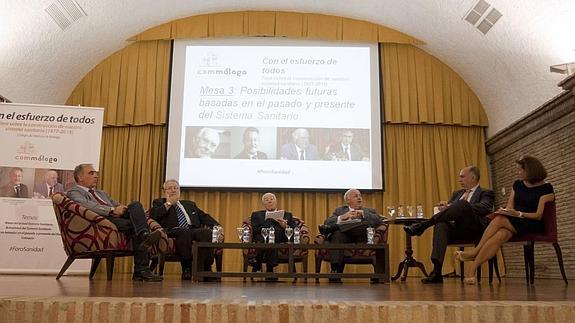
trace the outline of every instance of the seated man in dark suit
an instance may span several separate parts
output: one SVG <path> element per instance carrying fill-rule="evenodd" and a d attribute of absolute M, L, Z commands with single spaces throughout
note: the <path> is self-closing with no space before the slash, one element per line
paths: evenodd
<path fill-rule="evenodd" d="M 163 185 L 165 196 L 162 198 L 155 199 L 150 210 L 151 217 L 155 220 L 166 230 L 168 237 L 175 239 L 176 247 L 176 251 L 180 259 L 182 270 L 182 280 L 189 280 L 193 277 L 191 276 L 192 262 L 192 245 L 194 241 L 208 242 L 212 242 L 212 228 L 219 224 L 215 219 L 197 207 L 193 201 L 180 199 L 181 195 L 180 188 L 178 181 L 172 179 L 166 181 Z M 200 248 L 198 251 L 198 271 L 209 271 L 213 262 L 212 251 L 207 248 Z M 210 281 L 214 279 L 211 278 L 204 278 L 205 281 Z"/>
<path fill-rule="evenodd" d="M 9 172 L 9 182 L 0 189 L 0 196 L 4 197 L 25 198 L 29 197 L 28 187 L 22 183 L 23 175 L 23 169 L 19 167 L 12 167 Z"/>
<path fill-rule="evenodd" d="M 162 278 L 152 273 L 149 268 L 149 261 L 148 248 L 152 245 L 158 242 L 161 234 L 159 231 L 149 232 L 145 212 L 140 202 L 133 202 L 127 206 L 121 204 L 110 198 L 108 194 L 101 190 L 96 189 L 98 178 L 98 173 L 91 164 L 80 164 L 74 168 L 74 176 L 76 184 L 67 191 L 67 196 L 80 205 L 104 217 L 116 225 L 117 229 L 131 238 L 133 244 L 134 254 L 134 270 L 132 280 L 151 281 L 161 281 Z"/>
<path fill-rule="evenodd" d="M 263 152 L 258 150 L 259 142 L 260 141 L 259 136 L 259 130 L 254 127 L 249 127 L 244 130 L 243 137 L 243 142 L 244 148 L 239 154 L 234 157 L 236 159 L 268 159 L 267 154 Z"/>
<path fill-rule="evenodd" d="M 366 229 L 369 227 L 376 228 L 383 224 L 383 220 L 375 209 L 363 207 L 362 202 L 362 197 L 360 191 L 356 189 L 351 189 L 345 192 L 344 197 L 345 205 L 336 208 L 332 215 L 325 220 L 324 224 L 319 226 L 319 230 L 322 235 L 325 235 L 330 242 L 335 243 L 367 242 L 367 238 Z M 329 251 L 332 273 L 342 273 L 344 269 L 344 257 L 343 250 L 334 250 Z M 377 273 L 383 273 L 384 267 L 374 269 Z M 340 279 L 334 279 L 330 278 L 330 282 L 340 282 Z M 383 265 L 382 260 L 377 263 Z"/>
<path fill-rule="evenodd" d="M 270 218 L 266 218 L 266 212 L 271 211 L 277 211 L 277 201 L 276 196 L 272 193 L 267 193 L 262 196 L 262 203 L 264 207 L 264 210 L 256 211 L 251 214 L 251 222 L 253 233 L 253 242 L 265 242 L 261 232 L 263 228 L 273 227 L 275 232 L 275 243 L 287 242 L 287 238 L 285 235 L 285 229 L 288 227 L 295 228 L 295 223 L 293 219 L 293 215 L 289 212 L 285 211 L 282 218 L 278 219 Z M 252 264 L 254 267 L 254 271 L 260 271 L 262 262 L 266 262 L 266 272 L 273 272 L 273 268 L 277 265 L 278 249 L 260 249 L 256 255 L 256 263 Z M 269 280 L 278 280 L 276 279 L 266 279 Z"/>
<path fill-rule="evenodd" d="M 469 166 L 460 170 L 459 181 L 462 189 L 454 192 L 448 202 L 443 201 L 438 204 L 440 212 L 432 216 L 429 220 L 409 226 L 405 226 L 404 229 L 409 235 L 421 235 L 428 228 L 434 225 L 433 240 L 433 246 L 431 260 L 434 266 L 433 270 L 429 277 L 422 279 L 422 283 L 443 283 L 442 268 L 448 241 L 464 239 L 464 240 L 475 239 L 479 240 L 490 220 L 485 216 L 493 212 L 494 200 L 494 193 L 492 190 L 484 189 L 479 186 L 480 172 L 478 167 L 474 166 Z"/>

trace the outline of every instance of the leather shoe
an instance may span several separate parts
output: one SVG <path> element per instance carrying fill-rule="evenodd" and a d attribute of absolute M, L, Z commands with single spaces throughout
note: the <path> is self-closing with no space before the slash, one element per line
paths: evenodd
<path fill-rule="evenodd" d="M 328 279 L 329 283 L 342 283 L 342 282 L 341 278 L 330 278 Z M 338 271 L 334 270 L 333 270 L 329 273 L 339 273 Z"/>
<path fill-rule="evenodd" d="M 146 249 L 149 249 L 150 247 L 158 242 L 161 236 L 161 234 L 159 230 L 155 230 L 157 231 L 149 232 L 145 231 L 140 234 L 139 237 L 139 241 L 141 246 Z"/>
<path fill-rule="evenodd" d="M 181 280 L 191 280 L 192 278 L 192 276 L 191 269 L 184 269 L 181 275 Z"/>
<path fill-rule="evenodd" d="M 435 272 L 435 271 L 431 273 L 429 277 L 426 277 L 421 280 L 422 283 L 427 284 L 442 284 L 443 282 L 443 278 L 441 274 L 442 273 Z"/>
<path fill-rule="evenodd" d="M 416 223 L 408 226 L 404 226 L 403 228 L 405 232 L 412 236 L 421 236 L 424 232 L 426 228 L 423 224 L 424 223 Z"/>
<path fill-rule="evenodd" d="M 145 271 L 135 272 L 134 273 L 132 277 L 132 280 L 136 281 L 155 282 L 161 282 L 163 279 L 163 277 L 154 274 L 149 270 L 143 270 Z"/>
<path fill-rule="evenodd" d="M 330 234 L 336 231 L 337 229 L 338 228 L 334 225 L 319 225 L 318 227 L 319 233 L 325 236 Z"/>

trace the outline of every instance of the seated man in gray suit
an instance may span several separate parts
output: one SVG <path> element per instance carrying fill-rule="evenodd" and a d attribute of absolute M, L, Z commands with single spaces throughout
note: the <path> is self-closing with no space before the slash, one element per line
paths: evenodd
<path fill-rule="evenodd" d="M 449 201 L 443 201 L 438 204 L 440 211 L 428 220 L 423 222 L 404 227 L 404 230 L 411 235 L 421 235 L 428 228 L 434 225 L 433 240 L 433 247 L 431 257 L 434 268 L 429 277 L 423 278 L 422 282 L 428 284 L 442 283 L 442 267 L 447 246 L 450 240 L 471 239 L 480 239 L 490 220 L 485 216 L 493 212 L 494 200 L 494 193 L 492 190 L 484 189 L 479 186 L 480 172 L 478 167 L 474 166 L 468 166 L 461 170 L 459 176 L 459 183 L 463 189 L 454 191 Z"/>
<path fill-rule="evenodd" d="M 281 146 L 280 155 L 280 159 L 295 160 L 319 160 L 319 155 L 317 147 L 309 142 L 310 135 L 307 129 L 302 128 L 298 128 L 292 132 L 292 142 L 287 143 Z"/>
<path fill-rule="evenodd" d="M 330 242 L 335 243 L 367 242 L 367 238 L 366 229 L 369 227 L 376 228 L 383 224 L 383 220 L 375 209 L 371 208 L 363 207 L 361 194 L 359 190 L 355 189 L 351 189 L 345 192 L 344 197 L 345 205 L 336 208 L 332 215 L 325 220 L 323 225 L 318 226 L 320 233 L 325 236 Z M 332 273 L 342 273 L 344 269 L 344 257 L 343 250 L 339 250 L 331 249 L 329 253 Z M 378 268 L 374 268 L 376 273 L 384 273 L 383 261 L 378 261 Z M 330 278 L 330 282 L 342 282 L 337 278 Z"/>
<path fill-rule="evenodd" d="M 130 237 L 133 244 L 134 254 L 134 270 L 132 280 L 149 281 L 161 281 L 162 278 L 152 273 L 149 268 L 149 261 L 148 248 L 159 240 L 161 234 L 160 231 L 149 232 L 145 213 L 140 202 L 133 202 L 127 206 L 121 204 L 110 198 L 108 194 L 101 190 L 96 189 L 98 178 L 98 173 L 91 164 L 80 164 L 74 168 L 74 178 L 77 183 L 66 192 L 67 196 L 80 205 L 104 217 L 116 225 L 117 229 Z"/>

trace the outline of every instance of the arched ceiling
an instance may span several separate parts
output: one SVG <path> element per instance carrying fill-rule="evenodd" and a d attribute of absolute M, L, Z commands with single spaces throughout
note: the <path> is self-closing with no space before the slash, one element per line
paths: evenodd
<path fill-rule="evenodd" d="M 208 13 L 247 10 L 291 11 L 327 14 L 363 20 L 390 27 L 426 42 L 420 47 L 437 57 L 461 75 L 480 98 L 490 122 L 487 134 L 491 136 L 541 105 L 560 91 L 556 84 L 566 76 L 549 72 L 549 65 L 575 62 L 575 0 L 487 0 L 489 4 L 503 15 L 486 35 L 463 19 L 478 0 L 412 0 L 408 1 L 376 0 L 351 1 L 347 0 L 222 0 L 218 1 L 180 0 L 157 1 L 153 0 L 0 0 L 0 94 L 15 102 L 30 103 L 63 104 L 74 87 L 89 70 L 106 57 L 128 44 L 127 39 L 151 27 L 179 18 Z M 72 23 L 63 31 L 47 12 L 58 8 Z M 80 18 L 74 21 L 64 7 L 78 4 L 84 10 L 76 12 Z"/>

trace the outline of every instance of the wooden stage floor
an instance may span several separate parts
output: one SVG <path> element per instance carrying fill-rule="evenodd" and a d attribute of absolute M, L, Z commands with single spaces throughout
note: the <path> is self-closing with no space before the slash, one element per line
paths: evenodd
<path fill-rule="evenodd" d="M 394 282 L 387 284 L 372 284 L 364 280 L 344 280 L 344 284 L 333 284 L 285 280 L 275 283 L 258 281 L 254 282 L 228 278 L 222 282 L 204 283 L 181 282 L 178 275 L 169 276 L 161 283 L 132 282 L 129 275 L 115 274 L 113 281 L 106 281 L 103 277 L 90 281 L 84 276 L 64 276 L 58 281 L 52 276 L 0 275 L 0 322 L 97 322 L 101 321 L 118 322 L 169 322 L 194 321 L 217 322 L 249 322 L 253 319 L 266 318 L 264 322 L 330 322 L 344 320 L 348 323 L 369 321 L 378 322 L 417 322 L 419 317 L 425 322 L 443 321 L 448 322 L 490 322 L 490 318 L 502 322 L 575 322 L 575 285 L 565 285 L 562 280 L 536 279 L 534 286 L 527 286 L 524 279 L 503 279 L 502 283 L 495 282 L 490 285 L 485 278 L 478 286 L 462 284 L 458 278 L 446 278 L 443 285 L 422 285 L 416 277 L 408 277 L 407 282 Z M 270 311 L 269 318 L 266 312 L 266 307 Z"/>

